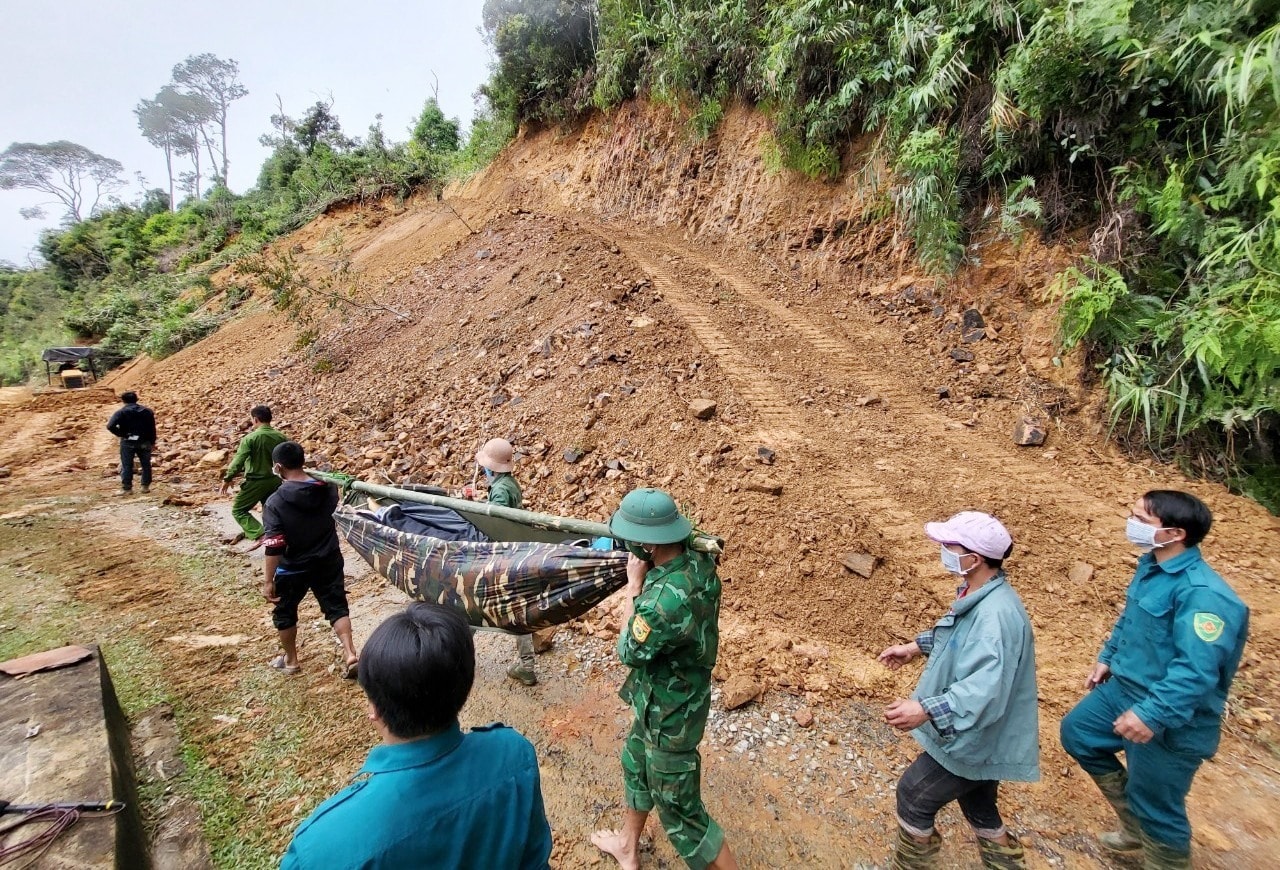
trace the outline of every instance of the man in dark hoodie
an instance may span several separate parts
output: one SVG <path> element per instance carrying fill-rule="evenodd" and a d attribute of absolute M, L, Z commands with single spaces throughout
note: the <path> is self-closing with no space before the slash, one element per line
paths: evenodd
<path fill-rule="evenodd" d="M 157 439 L 155 418 L 152 410 L 138 403 L 137 394 L 131 390 L 121 394 L 122 407 L 113 414 L 107 424 L 107 429 L 120 440 L 120 456 L 121 496 L 132 492 L 134 458 L 136 457 L 141 467 L 141 491 L 148 494 L 152 480 L 151 451 Z"/>
<path fill-rule="evenodd" d="M 344 677 L 353 679 L 357 677 L 358 655 L 354 648 L 343 574 L 343 563 L 333 515 L 338 503 L 338 493 L 335 486 L 312 479 L 304 470 L 305 460 L 303 448 L 296 442 L 284 441 L 272 449 L 273 472 L 282 479 L 281 486 L 267 499 L 263 510 L 265 562 L 262 595 L 274 605 L 272 616 L 283 652 L 270 662 L 270 666 L 290 676 L 299 672 L 296 646 L 298 606 L 310 589 L 342 645 L 345 659 Z"/>

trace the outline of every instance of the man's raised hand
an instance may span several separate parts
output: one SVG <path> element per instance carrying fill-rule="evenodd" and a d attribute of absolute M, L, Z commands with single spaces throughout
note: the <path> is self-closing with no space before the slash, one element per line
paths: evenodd
<path fill-rule="evenodd" d="M 896 670 L 919 655 L 920 651 L 919 646 L 914 641 L 909 644 L 892 646 L 887 648 L 878 656 L 878 660 L 892 670 Z"/>

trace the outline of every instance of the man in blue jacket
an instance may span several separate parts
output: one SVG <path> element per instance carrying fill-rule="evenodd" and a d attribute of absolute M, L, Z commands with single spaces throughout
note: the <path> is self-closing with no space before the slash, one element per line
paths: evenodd
<path fill-rule="evenodd" d="M 975 832 L 984 868 L 1026 868 L 1024 850 L 1017 838 L 1007 830 L 997 807 L 999 781 L 1034 781 L 1039 779 L 1038 711 L 1033 632 L 1022 602 L 1005 577 L 1003 561 L 1012 551 L 1012 539 L 1002 523 L 988 515 L 968 510 L 942 523 L 926 523 L 925 534 L 940 545 L 942 566 L 962 579 L 956 599 L 945 616 L 911 643 L 888 647 L 878 659 L 894 670 L 922 654 L 929 658 L 912 698 L 895 700 L 885 711 L 886 722 L 900 730 L 909 730 L 925 750 L 902 775 L 897 790 L 898 841 L 892 865 L 895 870 L 922 870 L 933 866 L 942 843 L 933 823 L 939 810 L 954 799 Z"/>
<path fill-rule="evenodd" d="M 416 603 L 380 624 L 364 646 L 358 679 L 368 698 L 368 717 L 382 738 L 348 788 L 321 804 L 298 829 L 284 857 L 281 870 L 403 870 L 407 868 L 475 868 L 479 870 L 541 870 L 548 867 L 552 841 L 541 794 L 538 764 L 533 746 L 517 732 L 498 723 L 462 733 L 457 719 L 474 681 L 475 661 L 470 626 L 457 610 L 436 604 Z"/>
<path fill-rule="evenodd" d="M 1101 834 L 1100 842 L 1112 851 L 1143 851 L 1147 870 L 1180 870 L 1191 867 L 1191 832 L 1184 801 L 1199 765 L 1217 751 L 1223 708 L 1247 639 L 1249 608 L 1202 558 L 1198 547 L 1212 525 L 1212 516 L 1206 505 L 1194 496 L 1180 491 L 1149 491 L 1133 505 L 1125 533 L 1130 543 L 1145 549 L 1127 592 L 1125 607 L 1084 686 L 1091 690 L 1061 722 L 1062 745 L 1094 780 L 1119 817 L 1120 831 Z M 1116 756 L 1124 750 L 1127 770 Z"/>

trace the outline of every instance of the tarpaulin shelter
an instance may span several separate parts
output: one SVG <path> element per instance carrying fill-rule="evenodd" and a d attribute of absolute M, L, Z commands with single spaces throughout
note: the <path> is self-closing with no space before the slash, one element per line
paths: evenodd
<path fill-rule="evenodd" d="M 82 361 L 87 364 L 89 373 L 93 376 L 94 381 L 98 381 L 98 375 L 94 362 L 96 355 L 95 347 L 58 347 L 45 349 L 42 353 L 41 359 L 45 363 L 47 382 L 51 385 L 52 366 L 57 365 L 59 373 L 67 368 L 74 368 L 83 372 L 80 365 Z"/>
<path fill-rule="evenodd" d="M 336 525 L 350 545 L 384 578 L 415 599 L 448 605 L 463 611 L 471 625 L 521 635 L 576 619 L 626 585 L 627 552 L 615 549 L 593 549 L 590 542 L 612 538 L 607 525 L 453 498 L 424 487 L 401 488 L 365 483 L 344 475 L 310 471 L 313 477 L 341 485 L 349 496 L 359 492 L 375 498 L 384 506 L 405 508 L 400 511 L 365 511 L 344 503 L 335 514 Z M 698 550 L 721 553 L 723 540 L 695 531 L 688 544 Z M 432 510 L 418 513 L 411 506 L 431 505 Z"/>

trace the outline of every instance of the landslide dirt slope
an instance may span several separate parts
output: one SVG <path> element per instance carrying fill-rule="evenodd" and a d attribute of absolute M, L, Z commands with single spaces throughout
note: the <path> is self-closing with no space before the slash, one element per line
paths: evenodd
<path fill-rule="evenodd" d="M 1237 685 L 1223 753 L 1198 784 L 1197 835 L 1213 866 L 1244 866 L 1276 849 L 1277 657 L 1277 521 L 1254 503 L 1165 468 L 1120 456 L 1100 436 L 1091 395 L 1081 392 L 1071 366 L 1053 364 L 1052 314 L 1034 302 L 1069 253 L 1028 240 L 1019 250 L 991 240 L 970 252 L 978 264 L 941 283 L 921 276 L 891 224 L 863 221 L 863 196 L 854 176 L 826 186 L 768 173 L 761 158 L 762 120 L 733 112 L 715 138 L 694 142 L 662 111 L 637 106 L 568 134 L 524 135 L 489 170 L 445 198 L 334 211 L 282 242 L 313 277 L 344 269 L 360 274 L 361 308 L 315 300 L 304 328 L 255 299 L 245 316 L 171 359 L 117 374 L 113 386 L 138 388 L 161 419 L 160 477 L 174 483 L 214 480 L 215 467 L 199 465 L 207 451 L 233 447 L 250 404 L 269 402 L 282 429 L 305 443 L 314 461 L 370 478 L 456 485 L 470 479 L 471 454 L 484 439 L 499 434 L 517 443 L 529 507 L 604 520 L 626 490 L 645 483 L 669 488 L 706 529 L 726 536 L 724 649 L 717 677 L 745 676 L 823 709 L 845 709 L 845 698 L 876 706 L 908 690 L 916 672 L 891 676 L 873 661 L 882 646 L 908 639 L 944 611 L 953 589 L 920 525 L 969 507 L 1004 518 L 1017 543 L 1008 570 L 1036 623 L 1046 783 L 1026 792 L 1050 839 L 1075 855 L 1097 801 L 1059 749 L 1055 732 L 1119 607 L 1135 560 L 1121 533 L 1130 502 L 1144 490 L 1163 486 L 1193 490 L 1212 506 L 1218 521 L 1205 547 L 1213 563 L 1253 608 L 1252 640 Z M 1049 441 L 1041 448 L 1016 448 L 1009 431 L 1027 413 L 1048 423 Z M 959 315 L 975 306 L 989 327 L 981 341 L 962 342 Z M 16 444 L 1 450 L 0 462 L 66 463 Z M 879 563 L 868 579 L 841 568 L 846 552 L 870 553 Z M 698 421 L 687 408 L 695 398 L 715 401 L 716 416 Z M 606 610 L 583 626 L 590 633 L 617 630 Z M 1237 778 L 1249 784 L 1251 800 L 1226 806 Z M 36 399 L 31 413 L 56 414 L 58 399 Z"/>

